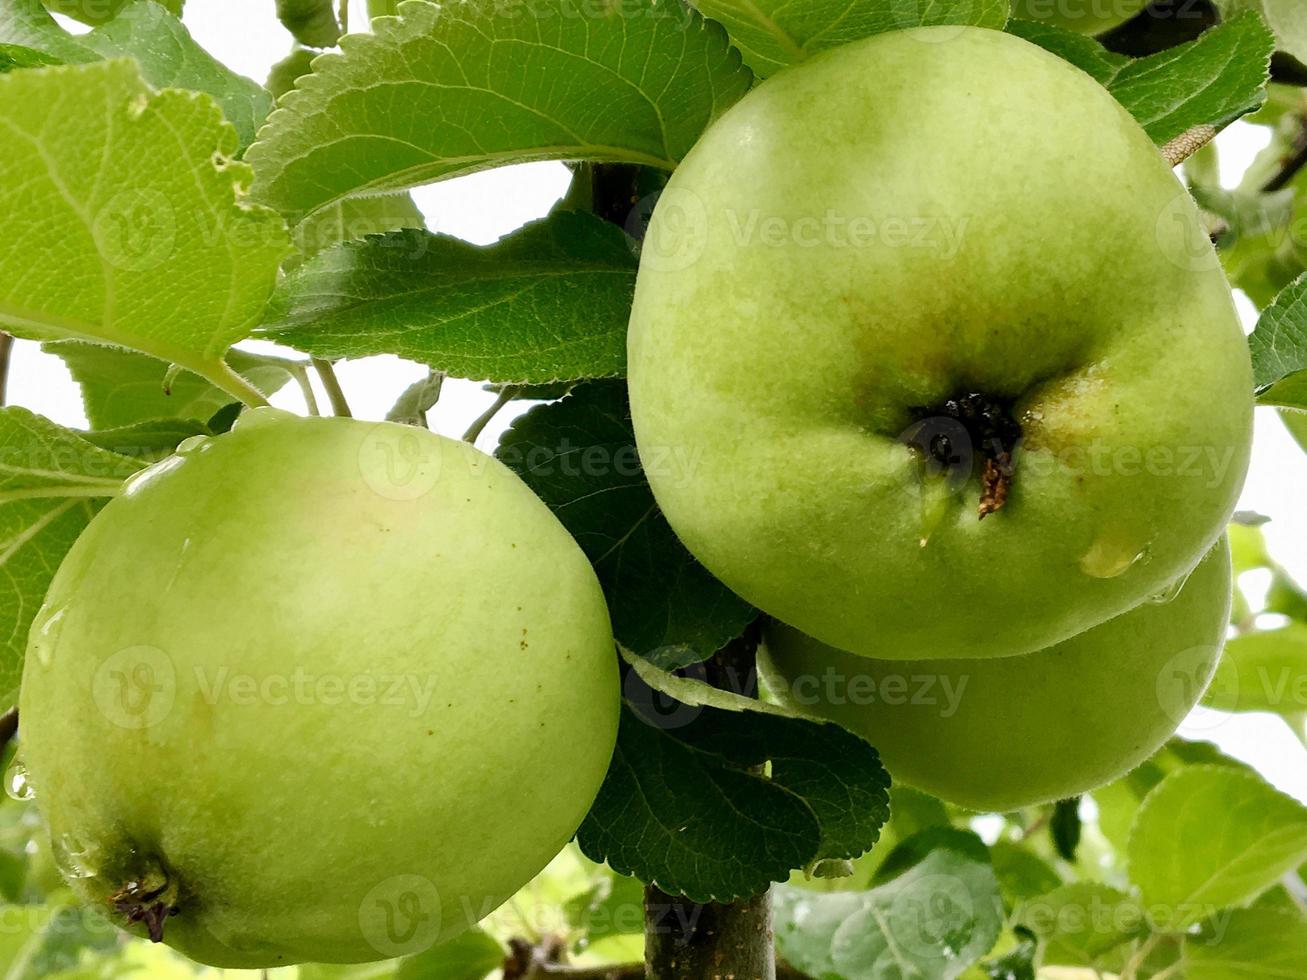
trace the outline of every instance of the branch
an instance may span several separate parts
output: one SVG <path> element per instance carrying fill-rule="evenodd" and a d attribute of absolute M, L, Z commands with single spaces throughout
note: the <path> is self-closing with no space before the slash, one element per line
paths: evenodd
<path fill-rule="evenodd" d="M 335 374 L 332 363 L 326 359 L 312 358 L 312 364 L 318 373 L 331 404 L 334 415 L 347 418 L 352 417 L 351 411 L 342 388 Z"/>
<path fill-rule="evenodd" d="M 1283 189 L 1288 186 L 1307 164 L 1307 120 L 1302 120 L 1298 137 L 1295 142 L 1294 151 L 1285 161 L 1280 170 L 1262 187 L 1263 193 L 1273 193 Z"/>

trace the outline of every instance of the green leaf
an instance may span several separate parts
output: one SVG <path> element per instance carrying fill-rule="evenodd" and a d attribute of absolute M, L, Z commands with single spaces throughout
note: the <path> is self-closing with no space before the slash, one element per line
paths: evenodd
<path fill-rule="evenodd" d="M 326 54 L 314 62 L 315 71 L 284 97 L 248 156 L 256 171 L 254 198 L 280 210 L 294 222 L 344 197 L 409 187 L 509 163 L 546 159 L 588 159 L 645 164 L 671 170 L 710 122 L 748 90 L 752 77 L 728 46 L 723 30 L 683 8 L 677 0 L 652 0 L 634 17 L 628 9 L 563 0 L 545 0 L 527 16 L 511 16 L 494 0 L 471 0 L 442 6 L 415 0 L 400 5 L 401 17 L 376 19 L 372 33 L 342 37 L 342 54 Z"/>
<path fill-rule="evenodd" d="M 1063 883 L 1055 869 L 1046 861 L 1027 847 L 1008 840 L 999 840 L 990 847 L 991 861 L 1007 904 L 1012 907 L 1018 906 L 1027 900 L 1043 895 L 1059 887 Z"/>
<path fill-rule="evenodd" d="M 314 213 L 294 229 L 293 237 L 296 248 L 304 259 L 312 258 L 335 245 L 406 229 L 425 229 L 425 218 L 410 194 L 380 194 L 371 197 L 345 199 Z M 287 272 L 299 268 L 303 262 L 291 261 L 286 264 Z"/>
<path fill-rule="evenodd" d="M 145 464 L 98 448 L 76 434 L 24 409 L 13 407 L 0 410 L 0 712 L 14 704 L 30 627 L 60 561 L 103 502 L 118 492 L 123 481 Z"/>
<path fill-rule="evenodd" d="M 181 442 L 197 435 L 210 435 L 214 433 L 205 423 L 190 419 L 156 419 L 143 421 L 122 426 L 79 433 L 85 440 L 102 449 L 148 464 L 170 455 Z"/>
<path fill-rule="evenodd" d="M 888 814 L 888 779 L 873 748 L 840 727 L 768 714 L 679 705 L 660 717 L 647 691 L 642 708 L 624 707 L 614 759 L 594 806 L 576 835 L 578 843 L 588 858 L 695 901 L 729 901 L 757 894 L 792 871 L 826 858 L 850 858 L 872 847 Z"/>
<path fill-rule="evenodd" d="M 1017 929 L 1015 947 L 1000 956 L 981 965 L 987 980 L 1036 980 L 1036 971 L 1035 962 L 1038 951 L 1037 941 L 1028 930 Z"/>
<path fill-rule="evenodd" d="M 131 348 L 179 365 L 243 395 L 247 387 L 222 359 L 231 344 L 247 335 L 262 313 L 288 242 L 282 220 L 274 213 L 245 205 L 237 195 L 250 170 L 232 159 L 237 137 L 208 96 L 172 90 L 152 95 L 130 61 L 116 60 L 81 66 L 35 69 L 0 76 L 0 129 L 6 132 L 6 152 L 0 156 L 0 213 L 13 214 L 0 247 L 0 322 L 12 332 L 42 340 L 79 339 Z M 57 129 L 48 125 L 52 112 L 60 119 Z"/>
<path fill-rule="evenodd" d="M 158 3 L 133 2 L 114 18 L 92 32 L 75 37 L 62 30 L 40 7 L 39 0 L 5 0 L 10 9 L 0 13 L 0 41 L 15 40 L 43 53 L 50 62 L 84 63 L 103 58 L 131 57 L 137 62 L 143 79 L 154 89 L 177 88 L 206 93 L 213 97 L 237 131 L 241 148 L 247 147 L 272 107 L 272 97 L 260 85 L 227 69 L 196 43 L 181 22 Z M 29 29 L 20 31 L 14 23 L 30 24 Z"/>
<path fill-rule="evenodd" d="M 1307 978 L 1307 921 L 1301 912 L 1288 912 L 1272 908 L 1255 908 L 1234 910 L 1217 921 L 1206 924 L 1198 934 L 1185 938 L 1183 948 L 1184 977 L 1188 980 L 1266 980 L 1270 978 Z"/>
<path fill-rule="evenodd" d="M 152 357 L 126 350 L 74 341 L 45 344 L 44 349 L 62 358 L 81 389 L 87 418 L 95 429 L 105 429 L 165 418 L 206 421 L 220 409 L 237 399 L 192 372 L 182 372 L 169 379 L 169 364 Z M 226 356 L 226 364 L 266 397 L 278 391 L 292 378 L 291 363 L 282 359 L 233 350 Z"/>
<path fill-rule="evenodd" d="M 327 48 L 336 44 L 341 34 L 341 29 L 336 17 L 335 0 L 276 0 L 277 17 L 298 42 L 312 48 Z"/>
<path fill-rule="evenodd" d="M 422 953 L 400 960 L 393 980 L 481 980 L 504 963 L 505 951 L 498 941 L 479 928 L 473 928 L 462 933 L 452 940 L 436 946 Z"/>
<path fill-rule="evenodd" d="M 444 375 L 435 371 L 430 371 L 427 376 L 411 385 L 404 391 L 386 416 L 385 420 L 426 427 L 426 413 L 436 405 L 443 386 Z"/>
<path fill-rule="evenodd" d="M 1307 710 L 1307 623 L 1292 623 L 1279 629 L 1249 633 L 1234 637 L 1227 642 L 1215 679 L 1204 703 L 1211 707 L 1231 712 L 1249 711 L 1270 712 L 1294 719 Z"/>
<path fill-rule="evenodd" d="M 818 52 L 876 34 L 920 26 L 945 25 L 970 25 L 1001 29 L 1009 17 L 1007 0 L 965 0 L 949 3 L 905 3 L 901 0 L 863 0 L 855 4 L 834 0 L 813 0 L 798 5 L 781 0 L 693 0 L 694 6 L 706 16 L 722 24 L 754 72 L 765 77 L 787 65 L 799 62 Z"/>
<path fill-rule="evenodd" d="M 0 43 L 0 73 L 26 68 L 40 67 L 58 64 L 58 60 L 38 50 L 20 45 Z"/>
<path fill-rule="evenodd" d="M 455 376 L 496 382 L 535 383 L 621 375 L 625 369 L 625 335 L 635 283 L 636 261 L 622 230 L 587 213 L 561 212 L 531 224 L 492 247 L 478 247 L 454 238 L 417 231 L 401 231 L 335 247 L 308 261 L 285 278 L 276 291 L 261 335 L 323 358 L 354 358 L 390 352 Z"/>
<path fill-rule="evenodd" d="M 1069 31 L 1027 21 L 1013 21 L 1008 30 L 1076 64 L 1103 84 L 1143 127 L 1159 146 L 1200 125 L 1218 130 L 1264 103 L 1274 40 L 1264 23 L 1254 15 L 1239 16 L 1204 33 L 1199 39 L 1138 60 L 1109 52 L 1094 40 Z"/>
<path fill-rule="evenodd" d="M 1307 275 L 1303 275 L 1279 295 L 1271 306 L 1263 312 L 1249 340 L 1254 372 L 1254 381 L 1259 393 L 1259 403 L 1307 409 Z"/>
<path fill-rule="evenodd" d="M 1143 909 L 1127 895 L 1106 885 L 1094 882 L 1078 882 L 1060 886 L 1046 894 L 1029 900 L 1020 906 L 1016 921 L 1039 937 L 1043 963 L 1073 966 L 1092 966 L 1105 956 L 1131 940 L 1147 933 L 1147 920 Z"/>
<path fill-rule="evenodd" d="M 660 662 L 655 654 L 664 647 L 688 647 L 696 655 L 681 663 L 705 659 L 741 633 L 758 613 L 709 574 L 680 543 L 658 509 L 645 478 L 635 443 L 624 383 L 596 381 L 579 387 L 560 401 L 536 407 L 515 421 L 502 438 L 495 454 L 512 469 L 548 504 L 590 558 L 605 590 L 616 637 L 626 648 Z M 649 465 L 688 467 L 689 461 L 651 456 Z"/>
<path fill-rule="evenodd" d="M 1269 786 L 1255 773 L 1221 766 L 1190 766 L 1171 773 L 1148 795 L 1137 814 L 1127 848 L 1130 877 L 1138 888 L 1153 920 L 1172 931 L 1180 931 L 1222 909 L 1246 903 L 1274 884 L 1281 876 L 1307 859 L 1307 808 Z"/>
<path fill-rule="evenodd" d="M 638 879 L 613 873 L 608 869 L 603 869 L 605 873 L 592 888 L 568 901 L 566 908 L 568 925 L 584 935 L 589 944 L 612 935 L 637 935 L 643 933 L 643 917 L 642 913 L 644 886 Z"/>
<path fill-rule="evenodd" d="M 887 977 L 928 977 L 934 980 L 952 980 L 992 948 L 1003 924 L 997 885 L 984 845 L 972 834 L 958 830 L 929 830 L 932 846 L 917 863 L 892 880 L 869 891 L 820 894 L 784 886 L 776 889 L 776 936 L 779 949 L 787 961 L 811 976 L 866 980 Z"/>
<path fill-rule="evenodd" d="M 52 10 L 91 25 L 101 24 L 117 16 L 124 6 L 131 4 L 134 0 L 45 0 L 45 6 Z M 185 0 L 153 0 L 178 18 L 182 15 Z"/>
<path fill-rule="evenodd" d="M 1224 18 L 1229 18 L 1245 11 L 1253 11 L 1260 15 L 1270 27 L 1276 36 L 1278 49 L 1290 55 L 1300 63 L 1307 66 L 1307 8 L 1298 0 L 1213 0 Z"/>

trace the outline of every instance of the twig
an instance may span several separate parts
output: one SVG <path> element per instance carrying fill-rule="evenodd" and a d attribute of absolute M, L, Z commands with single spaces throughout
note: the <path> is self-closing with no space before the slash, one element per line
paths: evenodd
<path fill-rule="evenodd" d="M 644 964 L 619 964 L 600 967 L 588 966 L 573 966 L 562 964 L 544 964 L 537 968 L 534 975 L 540 977 L 548 977 L 567 978 L 567 980 L 644 980 L 645 976 Z"/>
<path fill-rule="evenodd" d="M 472 423 L 462 437 L 464 441 L 474 444 L 487 425 L 504 406 L 515 397 L 521 386 L 508 385 L 502 388 L 492 405 Z"/>
<path fill-rule="evenodd" d="M 9 334 L 0 332 L 0 406 L 6 403 L 9 369 L 13 344 L 13 339 Z"/>
<path fill-rule="evenodd" d="M 290 372 L 300 389 L 305 401 L 307 410 L 310 416 L 316 417 L 320 415 L 320 411 L 315 393 L 305 364 L 298 363 L 289 368 Z"/>
<path fill-rule="evenodd" d="M 352 417 L 351 411 L 342 389 L 336 376 L 331 362 L 321 358 L 313 358 L 312 363 L 322 382 L 332 407 L 333 414 L 339 417 Z"/>
<path fill-rule="evenodd" d="M 1295 151 L 1285 162 L 1281 168 L 1262 188 L 1264 193 L 1272 193 L 1283 189 L 1288 186 L 1307 164 L 1307 120 L 1304 120 L 1304 127 L 1295 144 Z"/>
<path fill-rule="evenodd" d="M 342 35 L 349 33 L 349 0 L 339 0 L 338 11 L 338 23 Z"/>

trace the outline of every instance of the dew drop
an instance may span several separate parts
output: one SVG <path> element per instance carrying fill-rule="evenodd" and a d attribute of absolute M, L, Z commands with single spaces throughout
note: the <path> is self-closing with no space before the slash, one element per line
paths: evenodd
<path fill-rule="evenodd" d="M 1179 596 L 1192 574 L 1192 571 L 1183 575 L 1161 590 L 1149 596 L 1147 602 L 1151 604 L 1160 605 L 1168 604 Z"/>
<path fill-rule="evenodd" d="M 52 855 L 56 866 L 66 879 L 86 879 L 95 877 L 96 873 L 92 863 L 89 851 L 75 835 L 63 833 L 52 841 Z"/>
<path fill-rule="evenodd" d="M 211 440 L 209 436 L 203 435 L 195 435 L 188 438 L 179 443 L 175 450 L 175 454 L 181 456 L 191 455 L 200 452 L 210 444 Z"/>
<path fill-rule="evenodd" d="M 26 766 L 16 758 L 11 764 L 5 774 L 4 781 L 5 792 L 10 798 L 20 801 L 28 801 L 34 799 L 35 791 Z"/>
<path fill-rule="evenodd" d="M 1079 560 L 1079 566 L 1082 572 L 1091 577 L 1103 579 L 1117 578 L 1146 557 L 1148 550 L 1147 544 L 1113 535 L 1099 535 Z"/>
<path fill-rule="evenodd" d="M 29 650 L 42 667 L 49 667 L 52 663 L 54 651 L 57 645 L 67 612 L 67 607 L 63 606 L 52 610 L 43 610 L 37 623 L 33 628 Z"/>

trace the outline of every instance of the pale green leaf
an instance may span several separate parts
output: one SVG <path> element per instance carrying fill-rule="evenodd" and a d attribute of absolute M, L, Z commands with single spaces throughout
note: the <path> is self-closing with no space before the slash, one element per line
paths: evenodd
<path fill-rule="evenodd" d="M 671 0 L 652 0 L 637 13 L 624 6 L 572 5 L 570 0 L 544 0 L 526 16 L 506 16 L 497 0 L 460 0 L 439 6 L 419 0 L 400 4 L 401 17 L 376 19 L 372 33 L 342 37 L 342 53 L 326 53 L 283 99 L 248 155 L 256 170 L 255 199 L 278 209 L 295 221 L 342 198 L 409 187 L 508 163 L 545 159 L 593 159 L 673 168 L 709 123 L 748 89 L 751 79 L 719 28 Z"/>
<path fill-rule="evenodd" d="M 258 322 L 288 243 L 284 223 L 275 213 L 243 204 L 238 195 L 249 168 L 231 159 L 237 136 L 208 96 L 174 90 L 151 94 L 131 61 L 117 60 L 78 66 L 28 70 L 0 76 L 0 129 L 7 149 L 0 157 L 0 212 L 11 216 L 0 244 L 0 323 L 12 332 L 42 340 L 79 339 L 127 347 L 173 362 L 242 394 L 249 389 L 223 361 L 224 352 Z"/>
<path fill-rule="evenodd" d="M 1274 39 L 1259 17 L 1248 15 L 1235 18 L 1207 31 L 1198 39 L 1137 60 L 1107 51 L 1096 40 L 1043 24 L 1015 20 L 1008 29 L 1077 65 L 1102 83 L 1133 116 L 1159 146 L 1196 127 L 1207 126 L 1216 131 L 1264 103 Z"/>
<path fill-rule="evenodd" d="M 335 0 L 276 0 L 277 17 L 297 41 L 309 47 L 324 48 L 335 45 L 341 33 L 335 10 Z"/>
<path fill-rule="evenodd" d="M 1276 36 L 1278 48 L 1303 64 L 1307 64 L 1307 6 L 1300 0 L 1213 0 L 1223 17 L 1232 17 L 1243 11 L 1253 11 L 1261 15 Z"/>
<path fill-rule="evenodd" d="M 145 464 L 96 447 L 76 434 L 22 408 L 0 408 L 0 712 L 14 703 L 30 626 L 60 561 L 103 501 L 117 493 L 123 481 Z"/>
<path fill-rule="evenodd" d="M 1272 305 L 1263 312 L 1249 341 L 1254 371 L 1254 382 L 1258 389 L 1260 403 L 1307 409 L 1307 275 L 1303 275 L 1280 293 Z"/>
<path fill-rule="evenodd" d="M 1229 915 L 1207 925 L 1196 935 L 1186 937 L 1183 948 L 1184 980 L 1301 980 L 1307 976 L 1307 920 L 1302 913 L 1272 908 L 1255 907 L 1250 909 L 1234 910 Z"/>
<path fill-rule="evenodd" d="M 386 420 L 420 426 L 426 426 L 426 413 L 436 405 L 443 387 L 444 375 L 436 371 L 430 371 L 427 376 L 412 384 L 402 393 L 386 416 Z"/>
<path fill-rule="evenodd" d="M 1143 903 L 1155 921 L 1172 931 L 1179 931 L 1224 909 L 1250 901 L 1307 858 L 1307 808 L 1271 787 L 1254 772 L 1222 766 L 1190 766 L 1171 773 L 1147 795 L 1135 818 L 1127 847 L 1130 877 L 1142 894 Z"/>
<path fill-rule="evenodd" d="M 227 69 L 195 42 L 180 21 L 155 2 L 135 2 L 126 7 L 117 17 L 95 30 L 76 37 L 65 32 L 42 9 L 38 0 L 4 0 L 6 7 L 0 11 L 0 41 L 16 40 L 45 54 L 52 63 L 83 63 L 103 58 L 130 57 L 136 60 L 145 81 L 156 89 L 178 88 L 207 93 L 218 102 L 227 120 L 237 129 L 241 148 L 247 146 L 272 107 L 272 97 L 260 85 Z M 21 32 L 16 25 L 31 25 Z"/>
<path fill-rule="evenodd" d="M 880 33 L 921 26 L 944 25 L 969 25 L 1001 29 L 1009 18 L 1007 0 L 959 0 L 949 3 L 920 3 L 897 0 L 860 0 L 856 4 L 843 0 L 814 0 L 798 4 L 780 0 L 692 0 L 694 6 L 708 17 L 723 24 L 748 65 L 760 76 L 767 76 L 785 66 L 804 60 L 817 52 Z"/>
<path fill-rule="evenodd" d="M 1217 673 L 1204 703 L 1211 707 L 1227 711 L 1249 711 L 1272 712 L 1292 719 L 1307 711 L 1307 624 L 1292 623 L 1276 630 L 1254 632 L 1235 637 L 1227 642 Z"/>
<path fill-rule="evenodd" d="M 492 247 L 477 247 L 454 238 L 417 231 L 398 232 L 336 247 L 303 264 L 279 285 L 261 335 L 323 358 L 353 358 L 390 352 L 460 377 L 526 384 L 624 374 L 626 328 L 635 281 L 636 261 L 622 230 L 591 215 L 564 211 L 530 225 Z"/>
<path fill-rule="evenodd" d="M 44 0 L 45 6 L 52 10 L 92 25 L 102 24 L 111 19 L 124 7 L 134 0 Z M 153 0 L 156 4 L 160 5 L 177 17 L 182 15 L 185 0 Z"/>
<path fill-rule="evenodd" d="M 121 349 L 72 341 L 44 345 L 46 350 L 62 358 L 81 389 L 86 415 L 92 426 L 101 429 L 125 426 L 144 421 L 172 418 L 206 421 L 221 408 L 235 401 L 233 396 L 192 373 L 184 371 L 169 379 L 169 365 L 155 358 Z M 291 380 L 293 364 L 283 359 L 234 350 L 228 353 L 226 362 L 264 396 L 271 396 Z"/>
<path fill-rule="evenodd" d="M 1127 895 L 1104 884 L 1086 881 L 1063 885 L 1043 895 L 1021 903 L 1015 922 L 1033 932 L 1039 940 L 1043 963 L 1089 967 L 1130 940 L 1147 932 L 1148 924 L 1143 910 Z"/>

